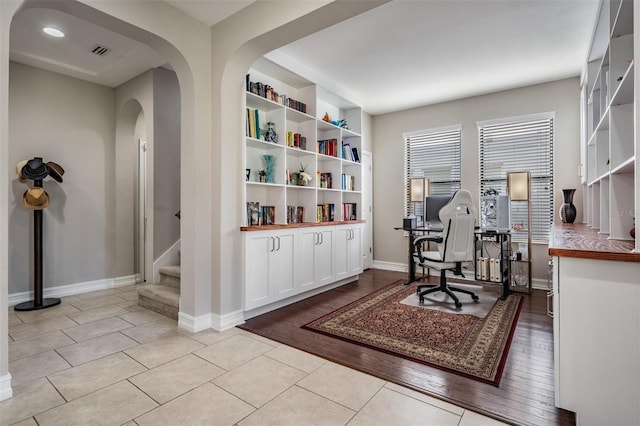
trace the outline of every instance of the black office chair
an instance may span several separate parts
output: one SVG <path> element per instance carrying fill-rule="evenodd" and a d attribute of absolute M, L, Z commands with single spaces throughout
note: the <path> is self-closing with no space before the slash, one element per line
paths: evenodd
<path fill-rule="evenodd" d="M 458 292 L 471 295 L 472 299 L 477 302 L 479 298 L 471 291 L 450 286 L 446 283 L 446 271 L 452 270 L 454 274 L 464 277 L 462 273 L 462 262 L 472 262 L 474 258 L 474 231 L 476 223 L 477 211 L 473 204 L 472 198 L 468 190 L 460 190 L 455 193 L 450 202 L 440 210 L 439 215 L 443 228 L 437 251 L 422 251 L 422 244 L 431 238 L 428 236 L 416 238 L 414 245 L 414 257 L 420 266 L 440 270 L 440 285 L 421 285 L 417 287 L 420 303 L 424 303 L 424 295 L 438 291 L 442 291 L 449 295 L 454 301 L 456 308 L 460 309 L 462 304 L 453 292 Z"/>

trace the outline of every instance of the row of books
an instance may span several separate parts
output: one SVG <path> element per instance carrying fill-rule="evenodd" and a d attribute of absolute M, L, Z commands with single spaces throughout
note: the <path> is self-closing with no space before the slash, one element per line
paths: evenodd
<path fill-rule="evenodd" d="M 299 133 L 295 133 L 291 131 L 288 131 L 286 136 L 286 145 L 289 147 L 293 147 L 297 148 L 306 149 L 306 137 L 303 136 Z"/>
<path fill-rule="evenodd" d="M 298 223 L 304 223 L 304 206 L 287 206 L 287 224 Z"/>
<path fill-rule="evenodd" d="M 326 139 L 324 140 L 318 140 L 317 144 L 318 148 L 317 153 L 329 156 L 337 157 L 337 139 Z"/>
<path fill-rule="evenodd" d="M 332 180 L 332 174 L 330 173 L 322 173 L 319 171 L 317 172 L 318 176 L 319 186 L 321 188 L 331 188 L 333 187 Z"/>
<path fill-rule="evenodd" d="M 344 220 L 356 220 L 357 216 L 356 209 L 356 203 L 343 203 L 342 208 L 343 206 L 343 216 Z"/>
<path fill-rule="evenodd" d="M 342 190 L 354 191 L 355 189 L 355 176 L 343 173 L 341 176 L 341 186 Z"/>
<path fill-rule="evenodd" d="M 305 113 L 307 112 L 307 108 L 306 104 L 300 101 L 290 98 L 285 95 L 281 95 L 273 89 L 273 87 L 267 84 L 260 82 L 254 82 L 250 81 L 250 75 L 246 74 L 246 90 L 249 92 L 267 99 L 298 111 Z"/>
<path fill-rule="evenodd" d="M 352 148 L 350 144 L 348 143 L 343 143 L 342 146 L 342 158 L 353 162 L 360 162 L 357 146 Z"/>
<path fill-rule="evenodd" d="M 260 206 L 259 202 L 247 202 L 247 226 L 271 225 L 275 224 L 275 206 Z"/>
<path fill-rule="evenodd" d="M 246 116 L 246 123 L 245 127 L 246 131 L 246 136 L 251 138 L 260 139 L 261 135 L 260 128 L 260 114 L 259 110 L 250 108 L 246 108 L 247 111 Z"/>
<path fill-rule="evenodd" d="M 259 202 L 247 202 L 247 226 L 272 225 L 276 223 L 275 218 L 275 206 L 260 206 Z M 335 205 L 332 203 L 317 204 L 317 222 L 333 222 L 335 219 Z M 304 223 L 304 206 L 294 206 L 287 206 L 286 216 L 287 224 Z M 342 203 L 342 215 L 345 220 L 356 220 L 357 216 L 356 207 L 357 203 Z M 479 259 L 479 267 L 477 273 L 483 269 L 480 266 L 482 260 Z M 478 275 L 477 279 L 485 279 Z"/>
<path fill-rule="evenodd" d="M 317 222 L 333 222 L 335 217 L 335 205 L 332 203 L 326 203 L 322 204 L 317 204 Z"/>

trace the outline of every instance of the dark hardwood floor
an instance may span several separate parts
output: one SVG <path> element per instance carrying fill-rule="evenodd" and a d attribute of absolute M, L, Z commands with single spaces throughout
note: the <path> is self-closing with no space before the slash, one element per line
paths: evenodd
<path fill-rule="evenodd" d="M 424 393 L 508 423 L 527 425 L 575 425 L 574 413 L 554 407 L 553 330 L 552 319 L 546 315 L 546 292 L 535 289 L 532 295 L 525 295 L 523 305 L 499 388 L 419 363 L 310 331 L 302 329 L 302 325 L 399 279 L 406 279 L 405 273 L 371 269 L 364 272 L 357 281 L 254 318 L 248 320 L 241 328 L 341 364 Z M 499 292 L 499 286 L 491 286 L 495 291 Z"/>

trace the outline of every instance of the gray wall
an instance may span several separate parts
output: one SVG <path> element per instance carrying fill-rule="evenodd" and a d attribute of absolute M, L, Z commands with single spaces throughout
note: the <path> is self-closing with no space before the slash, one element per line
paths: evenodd
<path fill-rule="evenodd" d="M 574 201 L 577 206 L 582 206 L 582 194 L 579 183 L 578 170 L 580 159 L 579 140 L 580 136 L 579 119 L 579 79 L 573 78 L 555 82 L 537 85 L 376 116 L 373 120 L 374 201 L 374 261 L 406 264 L 407 242 L 402 232 L 393 230 L 393 226 L 400 226 L 404 215 L 404 144 L 402 133 L 457 124 L 462 124 L 462 187 L 470 190 L 477 206 L 479 194 L 478 172 L 479 162 L 478 134 L 476 122 L 486 120 L 551 111 L 555 111 L 555 143 L 554 147 L 555 197 L 556 212 L 562 201 L 560 188 L 578 188 Z M 534 245 L 533 250 L 533 278 L 547 280 L 547 245 Z M 582 221 L 582 212 L 578 211 L 577 223 Z"/>
<path fill-rule="evenodd" d="M 9 163 L 14 165 L 21 160 L 41 156 L 46 161 L 55 161 L 65 169 L 64 182 L 60 184 L 50 178 L 45 179 L 44 186 L 51 200 L 43 215 L 43 280 L 45 288 L 112 277 L 114 272 L 115 241 L 114 236 L 115 213 L 114 204 L 114 93 L 113 89 L 11 62 L 9 83 Z M 22 195 L 29 185 L 17 181 L 14 167 L 5 172 L 10 174 L 9 215 L 9 294 L 32 290 L 33 276 L 33 213 L 22 205 Z"/>
<path fill-rule="evenodd" d="M 175 215 L 180 208 L 180 91 L 177 78 L 174 72 L 163 69 L 154 69 L 153 73 L 154 91 L 154 216 L 154 244 L 153 251 L 154 259 L 158 258 L 180 238 L 180 224 Z"/>

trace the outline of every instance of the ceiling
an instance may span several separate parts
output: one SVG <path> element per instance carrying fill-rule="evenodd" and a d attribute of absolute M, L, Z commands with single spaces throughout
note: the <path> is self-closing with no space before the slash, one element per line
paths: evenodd
<path fill-rule="evenodd" d="M 587 56 L 598 7 L 599 0 L 395 0 L 281 48 L 266 55 L 321 85 L 339 91 L 374 115 L 580 75 Z M 10 42 L 12 60 L 105 85 L 115 87 L 151 68 L 164 65 L 164 59 L 153 50 L 137 42 L 64 13 L 45 9 L 24 9 L 13 19 Z M 171 5 L 209 25 L 213 25 L 254 2 L 243 0 L 165 0 Z M 68 35 L 62 39 L 52 39 L 41 32 L 44 24 L 55 25 Z M 98 45 L 111 49 L 106 55 L 98 56 L 91 52 Z"/>

